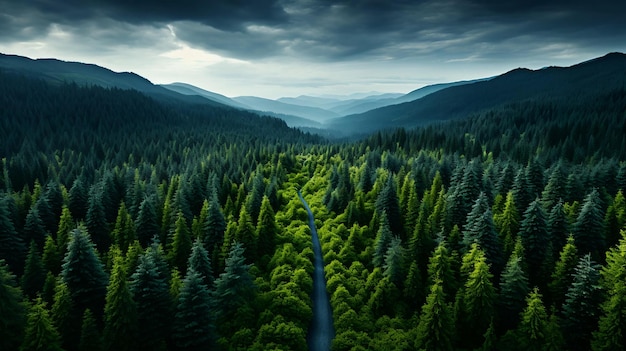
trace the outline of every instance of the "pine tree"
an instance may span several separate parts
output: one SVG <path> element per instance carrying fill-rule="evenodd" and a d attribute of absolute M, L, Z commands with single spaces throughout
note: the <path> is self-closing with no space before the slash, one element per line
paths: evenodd
<path fill-rule="evenodd" d="M 381 267 L 384 262 L 384 257 L 391 243 L 393 236 L 392 232 L 389 225 L 389 221 L 386 212 L 383 212 L 381 217 L 379 230 L 378 230 L 375 242 L 375 249 L 374 253 L 373 262 L 376 267 Z"/>
<path fill-rule="evenodd" d="M 499 215 L 494 215 L 494 224 L 499 234 L 500 240 L 503 244 L 504 255 L 510 255 L 514 247 L 519 228 L 519 222 L 520 220 L 518 211 L 514 201 L 513 193 L 509 191 L 507 194 L 503 212 Z"/>
<path fill-rule="evenodd" d="M 22 267 L 25 257 L 25 245 L 22 236 L 18 235 L 9 211 L 8 204 L 8 195 L 0 196 L 0 260 L 4 259 L 12 273 L 18 274 L 22 274 Z"/>
<path fill-rule="evenodd" d="M 25 223 L 23 231 L 25 241 L 29 243 L 34 240 L 38 248 L 43 248 L 47 234 L 46 229 L 38 211 L 37 207 L 33 206 L 29 211 L 26 217 Z"/>
<path fill-rule="evenodd" d="M 147 248 L 154 238 L 159 236 L 160 231 L 159 229 L 156 210 L 152 197 L 146 197 L 141 203 L 135 223 L 136 233 L 137 238 L 143 248 Z"/>
<path fill-rule="evenodd" d="M 549 345 L 551 337 L 550 323 L 548 315 L 542 301 L 542 296 L 536 287 L 529 295 L 526 300 L 526 307 L 521 315 L 521 321 L 516 333 L 518 345 L 517 346 L 519 350 L 538 351 L 549 350 Z"/>
<path fill-rule="evenodd" d="M 34 241 L 31 241 L 30 248 L 25 263 L 24 274 L 21 278 L 21 287 L 25 294 L 32 300 L 42 288 L 45 281 L 46 272 L 44 271 L 43 264 L 36 245 Z"/>
<path fill-rule="evenodd" d="M 391 232 L 402 237 L 403 233 L 403 223 L 400 211 L 399 201 L 397 196 L 396 185 L 393 175 L 389 174 L 386 182 L 383 188 L 379 193 L 375 205 L 376 211 L 382 218 L 382 214 L 386 212 Z"/>
<path fill-rule="evenodd" d="M 544 284 L 541 280 L 542 266 L 546 257 L 547 249 L 551 240 L 548 236 L 547 225 L 545 217 L 545 213 L 539 201 L 535 200 L 530 204 L 525 212 L 520 227 L 519 235 L 525 250 L 525 263 L 527 264 L 529 273 L 529 280 L 531 285 Z"/>
<path fill-rule="evenodd" d="M 119 247 L 121 251 L 125 253 L 128 249 L 129 246 L 136 238 L 134 223 L 131 216 L 126 207 L 126 203 L 122 201 L 118 210 L 118 211 L 113 231 L 110 233 L 114 243 Z"/>
<path fill-rule="evenodd" d="M 114 263 L 107 291 L 104 315 L 104 338 L 107 350 L 135 350 L 135 346 L 137 322 L 137 314 L 136 307 L 127 284 L 124 258 L 117 255 L 114 259 Z"/>
<path fill-rule="evenodd" d="M 56 235 L 56 244 L 60 255 L 62 259 L 65 256 L 69 242 L 70 232 L 77 227 L 73 220 L 72 215 L 68 207 L 63 206 Z"/>
<path fill-rule="evenodd" d="M 452 309 L 446 301 L 446 297 L 440 280 L 435 280 L 430 289 L 430 293 L 426 299 L 426 302 L 422 308 L 422 312 L 417 329 L 416 343 L 415 347 L 420 350 L 453 350 L 455 334 L 454 318 Z"/>
<path fill-rule="evenodd" d="M 88 308 L 98 317 L 102 315 L 106 293 L 106 287 L 108 283 L 108 278 L 104 271 L 103 265 L 96 254 L 94 246 L 90 240 L 89 235 L 84 228 L 80 227 L 72 231 L 70 242 L 66 256 L 65 256 L 61 275 L 71 294 L 72 300 L 77 311 L 83 311 Z"/>
<path fill-rule="evenodd" d="M 5 350 L 17 350 L 22 339 L 25 317 L 25 311 L 23 303 L 23 298 L 21 290 L 17 287 L 14 276 L 9 271 L 7 266 L 3 260 L 0 260 L 0 349 Z"/>
<path fill-rule="evenodd" d="M 74 345 L 73 341 L 77 338 L 75 334 L 79 332 L 76 328 L 73 318 L 74 304 L 73 304 L 70 291 L 66 283 L 60 278 L 56 282 L 51 312 L 51 316 L 53 323 L 59 332 L 62 338 L 64 348 L 72 349 L 70 346 Z"/>
<path fill-rule="evenodd" d="M 229 255 L 225 262 L 225 270 L 215 281 L 215 289 L 212 293 L 214 310 L 216 323 L 220 329 L 228 331 L 232 328 L 233 319 L 239 308 L 252 301 L 254 294 L 254 286 L 252 277 L 249 271 L 250 265 L 245 263 L 244 248 L 240 243 L 234 242 L 230 250 Z M 220 336 L 226 336 L 223 332 Z"/>
<path fill-rule="evenodd" d="M 403 295 L 410 314 L 414 312 L 418 312 L 419 308 L 423 304 L 425 296 L 424 295 L 424 289 L 422 276 L 417 264 L 414 260 L 409 267 L 408 273 L 404 282 L 404 286 Z"/>
<path fill-rule="evenodd" d="M 206 350 L 212 348 L 216 339 L 214 322 L 212 318 L 211 307 L 211 297 L 208 288 L 203 282 L 202 276 L 192 268 L 190 268 L 183 282 L 179 296 L 173 326 L 173 338 L 177 347 L 182 350 Z"/>
<path fill-rule="evenodd" d="M 140 258 L 136 272 L 132 275 L 131 288 L 137 308 L 137 319 L 138 335 L 136 344 L 146 350 L 159 350 L 164 347 L 166 338 L 169 334 L 171 322 L 173 315 L 172 311 L 173 303 L 170 295 L 168 282 L 170 274 L 167 270 L 167 266 L 161 248 L 154 242 Z"/>
<path fill-rule="evenodd" d="M 550 254 L 556 258 L 563 247 L 566 243 L 567 238 L 569 234 L 568 223 L 567 217 L 565 211 L 563 202 L 559 200 L 550 211 L 547 222 L 548 226 L 548 231 L 551 242 L 552 251 Z"/>
<path fill-rule="evenodd" d="M 626 229 L 626 200 L 624 197 L 622 190 L 619 190 L 615 196 L 613 201 L 607 209 L 604 220 L 606 233 L 605 234 L 607 247 L 612 247 L 617 244 L 621 237 L 620 232 L 622 229 Z"/>
<path fill-rule="evenodd" d="M 560 258 L 556 265 L 551 277 L 551 281 L 549 285 L 549 289 L 554 306 L 559 307 L 563 305 L 567 291 L 573 280 L 573 275 L 578 262 L 578 253 L 575 245 L 573 236 L 569 235 L 567 241 L 560 254 Z"/>
<path fill-rule="evenodd" d="M 479 255 L 474 263 L 474 268 L 465 284 L 462 296 L 462 306 L 463 306 L 461 323 L 463 323 L 461 338 L 468 347 L 479 347 L 483 342 L 483 336 L 487 330 L 494 316 L 495 298 L 495 290 L 491 282 L 493 277 L 484 258 Z"/>
<path fill-rule="evenodd" d="M 248 253 L 248 257 L 246 257 L 246 262 L 252 264 L 250 263 L 256 262 L 257 254 L 257 241 L 256 232 L 252 218 L 244 206 L 242 208 L 239 215 L 238 221 L 234 239 L 239 242 L 246 247 Z"/>
<path fill-rule="evenodd" d="M 46 239 L 41 260 L 43 265 L 44 271 L 48 271 L 52 272 L 55 276 L 59 274 L 61 270 L 61 266 L 63 257 L 60 252 L 58 248 L 54 239 L 49 234 Z"/>
<path fill-rule="evenodd" d="M 37 298 L 35 301 L 28 314 L 26 325 L 24 332 L 24 340 L 20 348 L 20 351 L 40 351 L 44 350 L 49 351 L 61 351 L 61 341 L 59 333 L 52 323 L 48 311 L 45 306 L 45 302 L 41 298 Z"/>
<path fill-rule="evenodd" d="M 90 309 L 86 309 L 83 314 L 80 333 L 80 339 L 78 347 L 78 351 L 101 351 L 105 349 L 103 345 L 102 337 L 98 328 L 97 322 L 93 314 Z"/>
<path fill-rule="evenodd" d="M 73 216 L 77 220 L 81 220 L 86 217 L 86 213 L 88 206 L 88 192 L 86 187 L 82 175 L 74 180 L 73 184 L 69 191 L 69 203 L 68 207 Z"/>
<path fill-rule="evenodd" d="M 482 215 L 478 216 L 471 226 L 471 228 L 466 227 L 466 231 L 463 234 L 463 243 L 466 250 L 469 250 L 472 244 L 475 243 L 479 245 L 484 252 L 488 262 L 493 268 L 494 274 L 499 275 L 503 267 L 504 263 L 502 247 L 494 227 L 491 210 L 487 207 L 486 211 Z"/>
<path fill-rule="evenodd" d="M 103 191 L 96 186 L 92 186 L 90 192 L 88 209 L 87 212 L 85 222 L 86 227 L 90 235 L 92 240 L 100 252 L 107 252 L 110 245 L 110 233 L 109 233 L 105 206 L 103 202 Z M 93 310 L 92 311 L 97 315 L 97 311 Z"/>
<path fill-rule="evenodd" d="M 458 283 L 452 267 L 452 259 L 449 254 L 444 241 L 441 241 L 430 258 L 428 266 L 428 278 L 429 286 L 434 285 L 438 280 L 449 303 L 454 299 L 458 287 Z"/>
<path fill-rule="evenodd" d="M 500 317 L 499 329 L 503 331 L 515 329 L 520 319 L 520 314 L 524 308 L 525 299 L 529 291 L 528 280 L 525 273 L 521 267 L 521 259 L 514 254 L 510 258 L 504 271 L 501 277 L 500 286 L 500 292 L 498 310 Z"/>
<path fill-rule="evenodd" d="M 193 245 L 190 257 L 188 263 L 188 268 L 193 270 L 200 275 L 203 284 L 210 290 L 213 286 L 214 278 L 210 259 L 207 252 L 202 243 L 198 238 Z"/>
<path fill-rule="evenodd" d="M 561 170 L 560 164 L 557 165 L 550 175 L 548 182 L 546 186 L 541 194 L 541 200 L 544 210 L 548 211 L 554 207 L 564 196 L 566 179 Z"/>
<path fill-rule="evenodd" d="M 513 195 L 515 203 L 517 207 L 520 212 L 525 212 L 528 206 L 534 197 L 532 193 L 531 185 L 528 184 L 528 180 L 524 172 L 524 168 L 520 168 L 516 174 L 512 190 Z"/>
<path fill-rule="evenodd" d="M 277 233 L 277 229 L 274 212 L 272 208 L 268 197 L 264 196 L 262 201 L 256 228 L 256 235 L 258 242 L 258 256 L 261 257 L 265 255 L 272 256 L 274 252 Z"/>
<path fill-rule="evenodd" d="M 174 227 L 174 230 L 171 235 L 171 248 L 169 251 L 168 257 L 173 266 L 178 268 L 182 272 L 186 272 L 188 259 L 191 252 L 192 243 L 189 228 L 183 213 L 179 210 Z"/>
<path fill-rule="evenodd" d="M 218 265 L 219 253 L 223 242 L 226 229 L 226 222 L 218 201 L 216 191 L 213 191 L 209 204 L 207 217 L 204 226 L 204 234 L 203 241 L 207 250 L 211 256 L 214 270 Z"/>
<path fill-rule="evenodd" d="M 604 228 L 603 224 L 604 214 L 602 213 L 599 194 L 596 188 L 591 193 L 587 195 L 572 230 L 572 233 L 575 239 L 578 250 L 584 254 L 591 253 L 591 257 L 595 260 L 600 260 L 605 250 L 604 243 Z"/>
<path fill-rule="evenodd" d="M 591 260 L 591 256 L 587 253 L 579 262 L 575 270 L 574 276 L 574 280 L 568 290 L 566 301 L 563 307 L 563 311 L 564 319 L 562 325 L 568 348 L 573 351 L 580 350 L 589 350 L 592 333 L 597 327 L 600 314 L 601 290 L 599 283 L 599 266 Z"/>
<path fill-rule="evenodd" d="M 602 312 L 599 321 L 599 327 L 597 331 L 593 333 L 592 350 L 597 351 L 622 350 L 626 348 L 626 283 L 623 281 L 616 281 L 610 292 L 609 297 L 602 306 Z"/>
<path fill-rule="evenodd" d="M 390 278 L 388 279 L 398 287 L 399 287 L 404 277 L 404 273 L 403 270 L 405 258 L 404 251 L 400 238 L 396 236 L 391 241 L 386 253 L 385 252 L 383 267 L 383 275 Z"/>

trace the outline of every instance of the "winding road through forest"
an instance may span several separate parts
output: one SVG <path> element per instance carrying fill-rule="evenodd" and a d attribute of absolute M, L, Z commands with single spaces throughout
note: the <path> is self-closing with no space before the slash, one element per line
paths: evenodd
<path fill-rule="evenodd" d="M 298 189 L 298 195 L 308 213 L 309 221 L 312 237 L 314 257 L 313 290 L 311 297 L 313 308 L 313 319 L 309 328 L 307 339 L 308 346 L 310 351 L 330 351 L 331 342 L 334 337 L 334 332 L 332 312 L 326 286 L 326 282 L 324 274 L 324 264 L 321 250 L 321 246 L 317 232 L 312 211 Z"/>

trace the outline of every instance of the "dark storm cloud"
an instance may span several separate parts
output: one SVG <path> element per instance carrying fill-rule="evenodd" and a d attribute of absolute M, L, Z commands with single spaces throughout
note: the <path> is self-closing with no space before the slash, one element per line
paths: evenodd
<path fill-rule="evenodd" d="M 117 22 L 121 24 L 160 27 L 170 25 L 176 37 L 192 46 L 207 49 L 232 58 L 249 59 L 285 56 L 303 57 L 318 61 L 330 61 L 364 57 L 382 60 L 416 57 L 438 57 L 442 59 L 461 59 L 465 56 L 505 56 L 512 50 L 539 50 L 549 45 L 564 45 L 593 47 L 623 45 L 626 35 L 623 17 L 626 12 L 626 1 L 530 0 L 523 1 L 479 0 L 445 0 L 415 1 L 363 0 L 359 1 L 287 0 L 221 1 L 171 0 L 165 1 L 129 0 L 0 0 L 0 36 L 17 40 L 37 37 L 48 31 L 52 23 L 63 25 L 86 36 L 93 35 L 110 45 L 126 45 L 125 25 L 109 30 L 112 35 L 100 37 L 103 28 Z"/>

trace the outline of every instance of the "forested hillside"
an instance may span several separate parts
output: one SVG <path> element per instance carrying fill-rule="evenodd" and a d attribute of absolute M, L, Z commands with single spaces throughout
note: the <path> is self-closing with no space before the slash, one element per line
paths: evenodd
<path fill-rule="evenodd" d="M 335 332 L 332 350 L 617 350 L 626 348 L 626 199 L 626 92 L 624 88 L 575 96 L 530 99 L 489 109 L 462 120 L 436 124 L 420 129 L 378 133 L 360 141 L 337 144 L 288 128 L 281 120 L 203 105 L 163 104 L 134 91 L 70 85 L 54 86 L 10 74 L 0 74 L 0 155 L 2 159 L 0 191 L 0 350 L 9 350 L 115 350 L 307 350 L 307 331 L 312 315 L 311 303 L 313 255 L 307 214 L 295 191 L 300 188 L 315 216 L 322 247 Z"/>

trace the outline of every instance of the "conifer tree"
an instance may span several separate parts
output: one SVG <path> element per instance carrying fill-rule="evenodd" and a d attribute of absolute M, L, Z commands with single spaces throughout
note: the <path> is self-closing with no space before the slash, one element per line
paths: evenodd
<path fill-rule="evenodd" d="M 460 337 L 468 347 L 479 347 L 483 342 L 483 336 L 489 327 L 494 316 L 494 310 L 496 299 L 495 290 L 491 282 L 493 277 L 486 262 L 485 258 L 478 255 L 477 259 L 474 263 L 474 268 L 465 284 L 462 296 L 462 310 L 461 321 L 462 325 Z"/>
<path fill-rule="evenodd" d="M 137 322 L 137 314 L 136 307 L 127 284 L 124 259 L 120 256 L 115 257 L 107 292 L 104 314 L 104 340 L 107 349 L 114 350 L 135 350 L 135 346 Z"/>
<path fill-rule="evenodd" d="M 88 197 L 89 199 L 87 188 L 84 183 L 84 179 L 81 175 L 74 180 L 74 181 L 69 191 L 69 202 L 68 207 L 73 216 L 76 220 L 80 220 L 85 219 L 88 206 Z"/>
<path fill-rule="evenodd" d="M 566 180 L 561 170 L 560 164 L 558 164 L 552 172 L 549 177 L 548 182 L 541 194 L 541 200 L 544 210 L 548 211 L 554 207 L 564 196 L 565 188 L 565 184 Z"/>
<path fill-rule="evenodd" d="M 110 245 L 110 233 L 109 233 L 105 206 L 103 202 L 103 197 L 102 190 L 96 186 L 92 186 L 90 192 L 88 209 L 86 215 L 85 224 L 93 242 L 100 252 L 107 252 Z M 95 310 L 92 311 L 97 315 Z"/>
<path fill-rule="evenodd" d="M 501 277 L 498 310 L 500 317 L 499 329 L 505 331 L 514 329 L 517 325 L 520 318 L 520 314 L 524 308 L 526 296 L 529 292 L 528 281 L 527 277 L 521 266 L 521 259 L 514 254 L 511 256 Z"/>
<path fill-rule="evenodd" d="M 171 235 L 171 248 L 169 252 L 168 257 L 173 266 L 178 268 L 182 272 L 186 272 L 188 259 L 191 252 L 192 243 L 189 229 L 185 218 L 182 212 L 179 211 L 174 227 L 174 231 Z"/>
<path fill-rule="evenodd" d="M 160 232 L 158 224 L 157 215 L 153 198 L 147 196 L 141 203 L 135 223 L 136 235 L 142 247 L 147 248 L 156 235 L 158 238 Z M 169 227 L 167 229 L 169 232 Z M 164 214 L 165 216 L 165 209 Z"/>
<path fill-rule="evenodd" d="M 563 247 L 566 243 L 567 238 L 569 234 L 569 229 L 567 217 L 565 211 L 563 201 L 558 201 L 550 211 L 548 217 L 547 223 L 549 236 L 551 240 L 551 244 L 552 250 L 551 254 L 556 258 Z"/>
<path fill-rule="evenodd" d="M 100 351 L 105 350 L 101 334 L 98 328 L 97 322 L 93 314 L 90 309 L 86 309 L 83 314 L 80 332 L 80 339 L 78 347 L 78 351 Z M 116 350 L 115 348 L 110 350 Z"/>
<path fill-rule="evenodd" d="M 596 188 L 592 192 L 587 195 L 574 225 L 572 229 L 572 233 L 575 239 L 578 250 L 584 254 L 591 253 L 591 257 L 595 260 L 600 260 L 605 250 L 604 243 L 604 228 L 603 224 L 604 214 L 602 213 L 599 194 Z"/>
<path fill-rule="evenodd" d="M 58 229 L 56 233 L 56 244 L 60 255 L 62 259 L 65 256 L 69 242 L 70 232 L 77 227 L 74 221 L 71 213 L 68 207 L 64 206 L 62 209 L 61 215 L 59 221 Z"/>
<path fill-rule="evenodd" d="M 23 298 L 21 290 L 17 287 L 14 276 L 9 271 L 7 266 L 3 260 L 0 260 L 0 349 L 5 350 L 17 350 L 22 339 L 24 323 L 26 315 L 23 303 Z"/>
<path fill-rule="evenodd" d="M 424 299 L 424 289 L 422 276 L 417 263 L 414 261 L 410 264 L 406 278 L 404 282 L 403 296 L 406 304 L 410 313 L 417 313 L 421 305 L 423 305 Z"/>
<path fill-rule="evenodd" d="M 256 235 L 258 242 L 258 256 L 262 257 L 265 255 L 272 256 L 274 252 L 277 233 L 277 226 L 276 226 L 274 210 L 272 208 L 268 197 L 264 196 L 262 201 L 256 228 Z"/>
<path fill-rule="evenodd" d="M 491 264 L 496 275 L 499 275 L 503 267 L 503 255 L 502 246 L 499 240 L 498 235 L 495 230 L 491 210 L 487 207 L 486 211 L 475 219 L 471 225 L 471 229 L 466 227 L 466 231 L 463 234 L 463 243 L 466 250 L 469 250 L 472 244 L 476 242 L 484 252 L 489 264 Z"/>
<path fill-rule="evenodd" d="M 48 235 L 45 242 L 41 259 L 43 265 L 44 271 L 48 271 L 52 272 L 55 276 L 59 274 L 61 270 L 61 266 L 63 257 L 60 252 L 57 246 L 55 241 L 52 236 Z"/>
<path fill-rule="evenodd" d="M 403 271 L 405 257 L 403 248 L 401 244 L 401 240 L 397 236 L 392 238 L 386 253 L 385 252 L 383 267 L 383 275 L 389 278 L 390 281 L 395 284 L 398 288 L 403 280 L 405 274 Z"/>
<path fill-rule="evenodd" d="M 22 267 L 25 257 L 25 244 L 21 235 L 18 235 L 10 214 L 8 207 L 8 195 L 0 196 L 0 260 L 5 260 L 9 268 L 14 274 L 22 274 Z"/>
<path fill-rule="evenodd" d="M 393 236 L 392 232 L 389 225 L 389 221 L 386 212 L 383 212 L 381 217 L 379 230 L 378 230 L 375 242 L 375 249 L 373 258 L 373 262 L 376 267 L 381 267 L 384 262 L 384 257 L 391 243 Z"/>
<path fill-rule="evenodd" d="M 542 297 L 537 287 L 528 296 L 526 302 L 526 306 L 521 315 L 521 320 L 516 335 L 516 339 L 519 344 L 517 346 L 519 350 L 537 351 L 549 350 L 550 343 L 554 341 L 553 335 L 553 331 L 550 326 L 550 321 L 547 313 L 542 301 Z"/>
<path fill-rule="evenodd" d="M 216 268 L 217 266 L 219 256 L 218 255 L 224 240 L 224 236 L 226 229 L 226 221 L 225 219 L 218 201 L 216 191 L 213 191 L 209 204 L 207 217 L 204 226 L 204 234 L 203 241 L 207 250 L 211 256 L 213 267 Z"/>
<path fill-rule="evenodd" d="M 104 271 L 103 265 L 96 254 L 94 246 L 84 228 L 80 227 L 72 231 L 69 247 L 63 263 L 61 275 L 70 292 L 74 306 L 79 311 L 83 311 L 89 307 L 97 318 L 102 315 L 106 293 L 106 287 L 108 283 L 108 278 Z"/>
<path fill-rule="evenodd" d="M 567 345 L 570 350 L 589 350 L 592 333 L 597 329 L 600 314 L 601 290 L 599 283 L 599 266 L 592 261 L 589 253 L 579 260 L 579 262 L 575 270 L 573 282 L 569 288 L 563 308 L 563 313 L 564 317 L 562 325 Z"/>
<path fill-rule="evenodd" d="M 529 205 L 532 201 L 534 197 L 532 193 L 531 185 L 528 184 L 528 180 L 524 172 L 524 168 L 520 168 L 516 174 L 512 190 L 513 197 L 516 205 L 520 213 L 524 213 Z"/>
<path fill-rule="evenodd" d="M 113 241 L 120 249 L 124 253 L 127 251 L 129 246 L 136 238 L 134 223 L 130 214 L 127 209 L 124 201 L 122 201 L 119 208 L 113 230 L 111 234 Z"/>
<path fill-rule="evenodd" d="M 428 266 L 428 278 L 429 286 L 434 285 L 436 281 L 438 281 L 447 299 L 446 301 L 451 302 L 454 298 L 458 285 L 456 277 L 452 267 L 452 259 L 449 254 L 444 241 L 441 241 L 430 258 Z"/>
<path fill-rule="evenodd" d="M 221 328 L 229 330 L 238 309 L 251 301 L 254 295 L 254 284 L 251 275 L 249 271 L 250 265 L 245 263 L 244 248 L 241 243 L 234 242 L 230 250 L 229 255 L 225 262 L 225 270 L 215 281 L 215 288 L 212 292 L 216 324 Z"/>
<path fill-rule="evenodd" d="M 137 319 L 138 335 L 136 344 L 147 350 L 159 350 L 164 348 L 167 335 L 169 335 L 171 322 L 173 302 L 170 295 L 168 282 L 170 274 L 167 270 L 167 265 L 159 245 L 154 242 L 140 258 L 137 269 L 132 276 L 131 289 L 137 308 Z"/>
<path fill-rule="evenodd" d="M 59 333 L 51 321 L 48 310 L 46 309 L 45 304 L 41 298 L 37 298 L 34 303 L 30 308 L 27 319 L 26 326 L 24 332 L 24 339 L 20 348 L 20 351 L 40 351 L 44 350 L 49 351 L 61 351 L 61 341 Z"/>
<path fill-rule="evenodd" d="M 379 193 L 375 203 L 376 211 L 382 218 L 382 213 L 386 213 L 389 224 L 389 228 L 393 234 L 398 235 L 402 238 L 403 232 L 403 223 L 400 211 L 399 201 L 397 196 L 396 183 L 393 175 L 389 174 L 385 185 Z"/>
<path fill-rule="evenodd" d="M 426 302 L 422 308 L 422 312 L 417 329 L 416 343 L 415 347 L 420 350 L 453 350 L 455 335 L 454 317 L 452 309 L 446 301 L 446 297 L 440 280 L 435 280 L 430 289 L 430 293 L 426 299 Z"/>
<path fill-rule="evenodd" d="M 545 217 L 545 213 L 539 201 L 535 200 L 530 204 L 525 212 L 520 227 L 519 235 L 522 239 L 522 243 L 524 247 L 525 261 L 528 267 L 529 275 L 529 280 L 532 285 L 542 284 L 541 278 L 542 268 L 550 241 L 548 236 L 547 225 Z"/>
<path fill-rule="evenodd" d="M 212 348 L 216 339 L 214 322 L 211 307 L 211 297 L 207 286 L 204 284 L 202 276 L 191 267 L 183 281 L 179 296 L 172 330 L 174 341 L 179 350 L 207 350 Z"/>
<path fill-rule="evenodd" d="M 256 232 L 252 218 L 245 207 L 242 207 L 239 216 L 237 223 L 237 226 L 234 239 L 239 242 L 246 247 L 248 254 L 246 258 L 246 263 L 252 263 L 256 261 L 257 255 L 257 239 Z"/>
<path fill-rule="evenodd" d="M 573 236 L 569 235 L 567 242 L 561 251 L 559 261 L 557 261 L 554 271 L 551 277 L 551 281 L 549 285 L 549 290 L 551 295 L 551 299 L 556 307 L 561 307 L 565 301 L 566 294 L 570 285 L 573 281 L 573 275 L 578 262 L 578 255 Z"/>
<path fill-rule="evenodd" d="M 51 318 L 54 324 L 61 336 L 64 348 L 71 349 L 76 338 L 75 334 L 79 332 L 76 328 L 73 314 L 75 310 L 70 291 L 66 283 L 60 278 L 58 278 L 55 287 L 52 307 L 51 308 Z"/>
<path fill-rule="evenodd" d="M 42 288 L 45 281 L 46 272 L 44 271 L 43 264 L 36 245 L 34 241 L 31 242 L 24 268 L 24 273 L 21 279 L 21 287 L 25 294 L 32 300 Z"/>
<path fill-rule="evenodd" d="M 623 329 L 626 324 L 626 283 L 623 281 L 616 281 L 610 293 L 609 297 L 602 306 L 601 316 L 599 320 L 599 326 L 597 331 L 593 333 L 592 348 L 595 351 L 623 350 L 626 346 L 626 330 Z"/>
<path fill-rule="evenodd" d="M 213 286 L 214 278 L 210 259 L 207 252 L 202 243 L 198 238 L 193 245 L 190 257 L 188 263 L 188 268 L 193 270 L 200 275 L 203 284 L 210 290 Z"/>
<path fill-rule="evenodd" d="M 29 243 L 32 241 L 36 242 L 38 248 L 43 248 L 47 234 L 45 226 L 40 216 L 39 210 L 34 205 L 29 211 L 26 217 L 25 223 L 23 231 L 25 241 Z"/>

